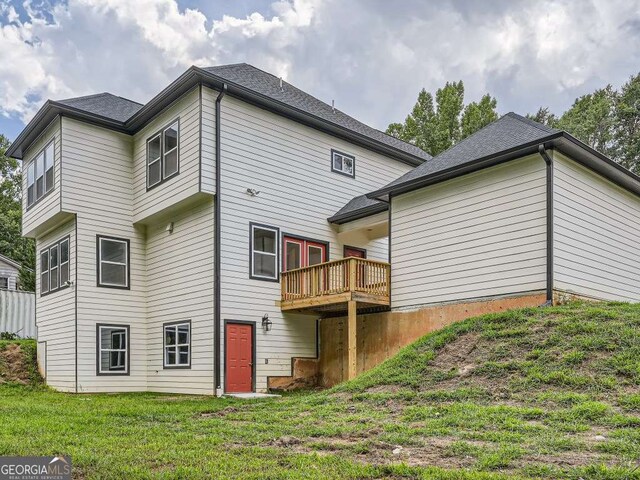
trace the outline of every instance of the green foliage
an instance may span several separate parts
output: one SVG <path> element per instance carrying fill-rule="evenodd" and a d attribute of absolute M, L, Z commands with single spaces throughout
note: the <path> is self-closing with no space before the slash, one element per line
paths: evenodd
<path fill-rule="evenodd" d="M 608 156 L 625 167 L 636 173 L 640 173 L 640 73 L 630 78 L 618 92 L 609 85 L 590 94 L 584 95 L 575 100 L 571 107 L 559 117 L 550 112 L 548 108 L 541 108 L 534 114 L 527 117 L 546 125 L 566 131 L 593 148 Z"/>
<path fill-rule="evenodd" d="M 640 398 L 633 375 L 640 359 L 640 305 L 612 304 L 582 304 L 511 311 L 468 319 L 427 335 L 381 365 L 329 391 L 294 393 L 278 398 L 251 400 L 151 393 L 76 395 L 53 392 L 39 384 L 33 387 L 0 384 L 0 410 L 9 421 L 0 430 L 0 455 L 68 454 L 72 457 L 77 478 L 198 478 L 309 479 L 342 478 L 469 479 L 558 478 L 640 479 L 640 469 L 635 468 L 640 454 Z M 471 365 L 471 372 L 459 373 L 460 365 Z M 35 341 L 18 341 L 34 351 Z M 591 344 L 611 347 L 592 351 Z M 492 361 L 498 348 L 502 362 Z M 0 351 L 12 342 L 0 342 Z M 402 446 L 400 455 L 391 451 Z"/>
<path fill-rule="evenodd" d="M 16 261 L 21 264 L 19 284 L 22 290 L 35 291 L 35 243 L 32 239 L 22 238 L 21 233 L 22 207 L 21 203 L 22 185 L 22 174 L 18 162 L 14 159 L 8 157 L 4 154 L 9 146 L 9 142 L 6 137 L 0 134 L 0 253 Z"/>
<path fill-rule="evenodd" d="M 464 86 L 463 81 L 458 82 L 447 82 L 444 87 L 437 90 L 435 96 L 435 102 L 432 94 L 423 89 L 419 93 L 417 101 L 404 123 L 391 123 L 387 129 L 387 133 L 415 145 L 434 156 L 446 150 L 462 139 L 497 119 L 496 107 L 497 103 L 496 99 L 487 94 L 478 102 L 473 102 L 464 107 Z"/>
<path fill-rule="evenodd" d="M 629 81 L 622 86 L 621 90 L 616 98 L 615 112 L 615 130 L 614 134 L 615 144 L 615 159 L 624 166 L 638 173 L 640 172 L 640 72 L 636 75 L 631 77 Z"/>

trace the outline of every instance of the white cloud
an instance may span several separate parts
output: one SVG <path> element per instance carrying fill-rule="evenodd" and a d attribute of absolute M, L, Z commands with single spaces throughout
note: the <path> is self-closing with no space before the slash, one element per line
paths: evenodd
<path fill-rule="evenodd" d="M 558 110 L 566 108 L 575 97 L 609 83 L 619 85 L 640 66 L 640 6 L 636 0 L 495 0 L 491 4 L 456 0 L 438 2 L 371 0 L 279 0 L 268 11 L 250 12 L 243 18 L 226 15 L 212 19 L 195 9 L 181 8 L 175 0 L 73 0 L 52 6 L 26 3 L 20 17 L 13 6 L 0 0 L 0 113 L 29 119 L 44 100 L 108 91 L 140 101 L 148 100 L 193 63 L 202 66 L 246 61 L 284 78 L 328 102 L 335 98 L 337 107 L 380 128 L 407 115 L 420 88 L 435 89 L 448 80 L 464 79 L 468 99 L 477 98 L 487 91 L 498 97 L 500 111 L 530 111 L 543 104 Z"/>

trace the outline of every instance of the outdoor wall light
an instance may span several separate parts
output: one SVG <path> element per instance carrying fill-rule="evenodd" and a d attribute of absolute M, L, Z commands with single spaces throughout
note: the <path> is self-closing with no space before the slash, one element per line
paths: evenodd
<path fill-rule="evenodd" d="M 262 326 L 265 331 L 271 331 L 272 323 L 273 322 L 269 320 L 269 318 L 268 314 L 264 314 L 262 318 Z"/>

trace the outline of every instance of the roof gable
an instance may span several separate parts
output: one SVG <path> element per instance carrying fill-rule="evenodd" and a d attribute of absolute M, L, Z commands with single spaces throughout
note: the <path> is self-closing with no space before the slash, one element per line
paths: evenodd
<path fill-rule="evenodd" d="M 528 119 L 514 113 L 510 112 L 461 141 L 452 147 L 415 168 L 387 185 L 384 189 L 432 175 L 450 168 L 463 165 L 474 161 L 533 141 L 540 140 L 560 131 Z"/>
<path fill-rule="evenodd" d="M 106 92 L 98 94 L 61 100 L 56 103 L 114 120 L 124 122 L 142 108 L 142 104 Z"/>
<path fill-rule="evenodd" d="M 366 125 L 345 114 L 286 82 L 281 83 L 279 78 L 245 63 L 205 68 L 191 67 L 145 105 L 107 93 L 67 99 L 60 101 L 47 101 L 7 150 L 7 155 L 20 159 L 24 151 L 53 119 L 62 114 L 131 135 L 136 132 L 182 94 L 200 83 L 219 90 L 227 86 L 227 92 L 249 102 L 312 127 L 381 153 L 410 165 L 417 165 L 432 157 L 419 148 Z"/>

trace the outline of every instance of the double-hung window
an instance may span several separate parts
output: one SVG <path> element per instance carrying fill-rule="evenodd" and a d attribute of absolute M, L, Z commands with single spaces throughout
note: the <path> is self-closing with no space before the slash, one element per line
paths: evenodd
<path fill-rule="evenodd" d="M 54 143 L 52 140 L 34 159 L 27 168 L 27 207 L 31 206 L 53 189 L 54 185 Z"/>
<path fill-rule="evenodd" d="M 7 277 L 0 277 L 0 290 L 7 290 L 9 287 L 9 278 Z"/>
<path fill-rule="evenodd" d="M 176 120 L 150 138 L 147 142 L 147 190 L 157 185 L 179 173 L 179 121 Z"/>
<path fill-rule="evenodd" d="M 40 251 L 40 285 L 41 295 L 55 292 L 70 285 L 69 236 Z"/>
<path fill-rule="evenodd" d="M 278 259 L 279 229 L 274 227 L 255 224 L 250 224 L 250 277 L 256 279 L 277 281 L 279 277 Z"/>
<path fill-rule="evenodd" d="M 97 324 L 97 373 L 100 375 L 129 375 L 129 326 Z"/>
<path fill-rule="evenodd" d="M 97 286 L 104 287 L 129 289 L 130 267 L 129 260 L 130 256 L 129 249 L 130 245 L 128 239 L 114 238 L 97 235 Z"/>
<path fill-rule="evenodd" d="M 331 150 L 331 167 L 332 171 L 337 173 L 351 177 L 355 177 L 355 157 L 335 150 Z"/>
<path fill-rule="evenodd" d="M 191 337 L 190 333 L 191 323 L 188 321 L 184 322 L 177 322 L 164 324 L 164 368 L 189 368 L 191 360 L 190 352 L 191 346 Z"/>

